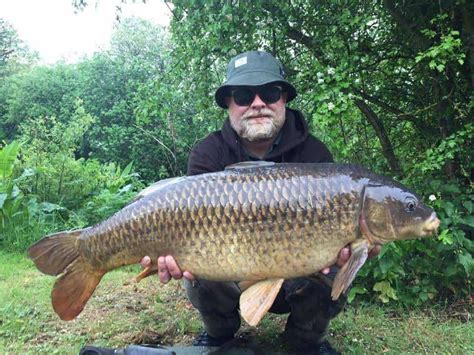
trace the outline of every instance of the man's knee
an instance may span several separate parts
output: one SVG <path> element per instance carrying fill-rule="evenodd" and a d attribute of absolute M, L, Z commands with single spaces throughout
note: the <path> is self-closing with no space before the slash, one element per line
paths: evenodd
<path fill-rule="evenodd" d="M 228 313 L 238 308 L 238 306 L 240 295 L 240 290 L 235 282 L 218 282 L 203 280 L 198 280 L 191 282 L 185 279 L 184 285 L 188 298 L 195 308 L 202 312 L 209 312 Z"/>
<path fill-rule="evenodd" d="M 286 285 L 285 284 L 286 300 L 291 307 L 291 312 L 301 319 L 322 318 L 329 320 L 333 318 L 342 311 L 346 303 L 346 296 L 342 295 L 338 300 L 333 301 L 331 297 L 332 286 L 321 279 L 305 278 L 293 280 Z"/>
<path fill-rule="evenodd" d="M 313 279 L 301 278 L 292 280 L 285 285 L 286 299 L 290 307 L 291 312 L 286 325 L 285 332 L 286 336 L 291 340 L 297 343 L 315 345 L 323 341 L 328 331 L 330 320 L 343 310 L 345 302 L 345 296 L 341 296 L 340 300 L 334 302 L 331 298 L 331 286 L 319 279 Z"/>
<path fill-rule="evenodd" d="M 241 292 L 235 282 L 216 282 L 204 280 L 200 280 L 193 282 L 185 280 L 184 283 L 188 298 L 193 305 L 199 312 L 203 321 L 206 330 L 211 336 L 216 337 L 228 336 L 232 335 L 239 329 L 241 321 L 238 309 L 238 305 Z"/>

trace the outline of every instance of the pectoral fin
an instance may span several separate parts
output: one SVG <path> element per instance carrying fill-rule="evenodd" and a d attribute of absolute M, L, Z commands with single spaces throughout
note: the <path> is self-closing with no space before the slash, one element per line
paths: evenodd
<path fill-rule="evenodd" d="M 145 268 L 135 277 L 135 282 L 139 282 L 143 279 L 147 277 L 152 275 L 157 274 L 158 269 L 156 264 L 154 265 L 152 265 Z"/>
<path fill-rule="evenodd" d="M 333 300 L 337 300 L 342 293 L 346 291 L 356 276 L 356 275 L 359 270 L 364 264 L 368 256 L 369 244 L 367 240 L 362 240 L 351 244 L 351 255 L 349 259 L 346 263 L 338 272 L 335 278 L 332 289 L 331 296 Z"/>
<path fill-rule="evenodd" d="M 240 310 L 243 318 L 250 326 L 256 326 L 271 307 L 283 283 L 284 279 L 271 279 L 267 280 L 261 281 L 251 286 L 242 293 L 240 297 Z"/>

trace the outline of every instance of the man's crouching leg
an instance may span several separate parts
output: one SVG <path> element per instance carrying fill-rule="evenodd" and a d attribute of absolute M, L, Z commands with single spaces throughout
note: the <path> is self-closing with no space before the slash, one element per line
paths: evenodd
<path fill-rule="evenodd" d="M 188 298 L 193 305 L 200 313 L 205 328 L 205 332 L 195 340 L 194 345 L 209 346 L 219 346 L 232 338 L 239 328 L 241 323 L 238 309 L 239 299 L 241 291 L 235 282 L 218 282 L 203 280 L 199 280 L 192 282 L 185 280 L 184 283 Z"/>
<path fill-rule="evenodd" d="M 320 349 L 320 353 L 337 353 L 325 339 L 329 328 L 330 320 L 337 316 L 342 310 L 346 302 L 346 295 L 341 295 L 338 301 L 333 301 L 331 297 L 331 288 L 332 282 L 338 269 L 337 267 L 333 267 L 330 274 L 325 276 L 323 275 L 315 279 L 303 278 L 286 281 L 284 285 L 285 293 L 285 298 L 290 307 L 290 313 L 285 330 L 285 336 L 294 347 L 301 350 Z M 327 348 L 324 352 L 322 348 Z"/>

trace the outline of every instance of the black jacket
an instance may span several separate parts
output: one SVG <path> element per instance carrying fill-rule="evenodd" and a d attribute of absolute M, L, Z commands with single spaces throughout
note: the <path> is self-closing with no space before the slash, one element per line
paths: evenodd
<path fill-rule="evenodd" d="M 280 162 L 298 162 L 302 163 L 329 162 L 333 161 L 332 155 L 324 144 L 319 140 L 308 133 L 308 126 L 302 114 L 298 111 L 286 108 L 286 119 L 281 132 L 281 138 L 279 142 L 269 154 L 265 158 L 266 161 Z M 228 118 L 224 124 L 223 128 L 219 131 L 213 132 L 193 148 L 189 156 L 187 175 L 195 175 L 210 172 L 222 171 L 226 166 L 248 160 L 248 156 L 240 142 L 238 135 L 232 128 Z"/>

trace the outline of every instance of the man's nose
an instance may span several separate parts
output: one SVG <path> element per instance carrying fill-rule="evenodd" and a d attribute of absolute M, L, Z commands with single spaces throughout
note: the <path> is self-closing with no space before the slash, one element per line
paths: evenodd
<path fill-rule="evenodd" d="M 260 98 L 258 94 L 256 94 L 254 99 L 252 103 L 251 102 L 251 107 L 254 108 L 262 108 L 266 106 L 266 103 Z"/>

